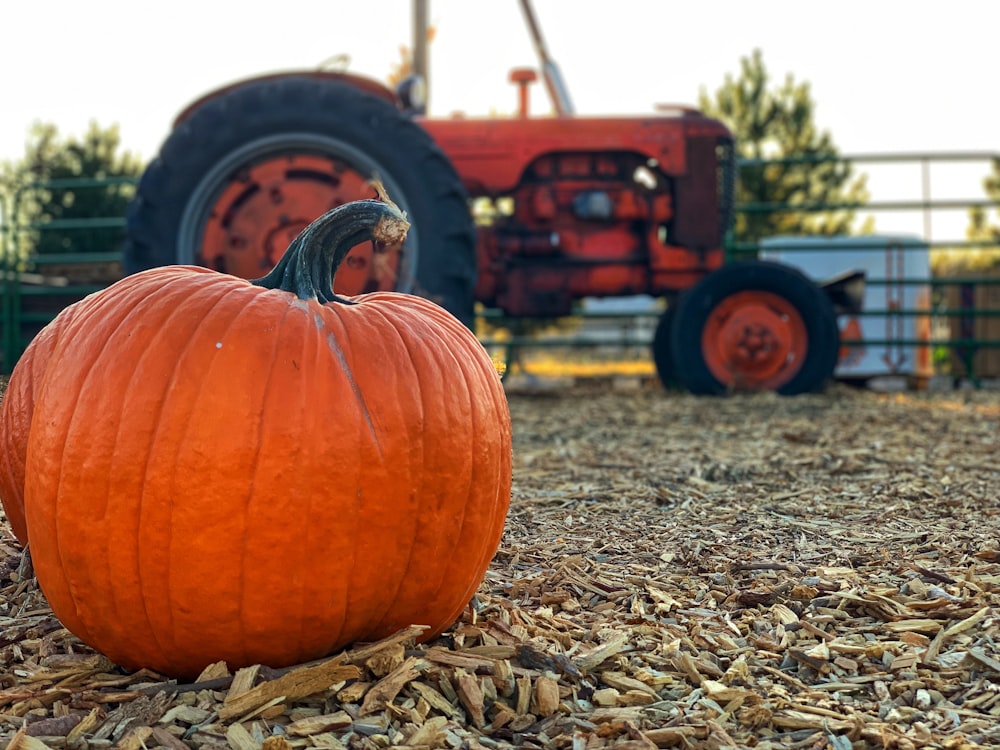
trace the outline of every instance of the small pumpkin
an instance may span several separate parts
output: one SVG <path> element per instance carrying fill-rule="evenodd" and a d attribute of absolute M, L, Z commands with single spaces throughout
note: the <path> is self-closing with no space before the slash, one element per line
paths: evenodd
<path fill-rule="evenodd" d="M 144 271 L 110 286 L 64 322 L 35 395 L 26 460 L 25 502 L 27 533 L 38 580 L 56 615 L 70 631 L 126 668 L 146 667 L 177 677 L 193 677 L 208 663 L 288 665 L 322 656 L 353 641 L 378 639 L 411 624 L 427 625 L 427 639 L 446 630 L 468 604 L 499 544 L 511 493 L 511 428 L 506 398 L 490 357 L 470 331 L 441 307 L 419 297 L 386 291 L 344 299 L 335 296 L 329 281 L 350 247 L 369 238 L 388 243 L 401 241 L 408 225 L 397 207 L 368 199 L 340 206 L 305 228 L 270 275 L 254 283 L 202 268 L 175 266 Z"/>

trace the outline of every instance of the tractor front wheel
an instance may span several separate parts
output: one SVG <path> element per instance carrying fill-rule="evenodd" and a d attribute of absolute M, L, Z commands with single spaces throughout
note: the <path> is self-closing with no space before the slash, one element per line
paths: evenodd
<path fill-rule="evenodd" d="M 697 394 L 721 394 L 732 391 L 775 391 L 785 396 L 821 390 L 832 376 L 838 358 L 839 336 L 834 308 L 825 293 L 798 270 L 774 262 L 748 261 L 729 264 L 708 275 L 683 295 L 671 322 L 670 349 L 673 377 L 690 392 Z"/>

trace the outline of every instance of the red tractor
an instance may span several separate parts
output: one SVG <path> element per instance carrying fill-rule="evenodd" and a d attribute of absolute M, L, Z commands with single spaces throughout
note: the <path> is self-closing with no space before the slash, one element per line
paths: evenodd
<path fill-rule="evenodd" d="M 835 304 L 846 295 L 843 282 L 824 290 L 790 267 L 757 261 L 724 265 L 724 239 L 732 221 L 735 171 L 733 137 L 726 127 L 692 109 L 677 108 L 637 117 L 574 117 L 558 71 L 547 54 L 528 0 L 521 0 L 556 115 L 529 117 L 526 93 L 535 71 L 515 70 L 510 77 L 520 88 L 520 111 L 514 118 L 427 118 L 417 95 L 419 80 L 408 79 L 395 92 L 373 80 L 344 72 L 302 71 L 256 77 L 210 92 L 186 108 L 141 180 L 128 216 L 125 264 L 128 272 L 165 264 L 199 264 L 252 279 L 266 274 L 301 228 L 332 207 L 372 194 L 369 180 L 377 176 L 413 222 L 409 238 L 399 254 L 375 256 L 366 244 L 355 248 L 337 274 L 335 289 L 343 295 L 388 288 L 420 294 L 439 302 L 471 327 L 476 302 L 514 317 L 564 317 L 583 298 L 645 294 L 668 298 L 652 350 L 661 379 L 697 393 L 720 393 L 732 388 L 770 389 L 789 394 L 819 389 L 833 373 L 839 351 Z M 492 219 L 477 226 L 470 205 L 488 206 Z M 419 43 L 427 37 L 417 23 L 416 69 L 425 54 Z"/>

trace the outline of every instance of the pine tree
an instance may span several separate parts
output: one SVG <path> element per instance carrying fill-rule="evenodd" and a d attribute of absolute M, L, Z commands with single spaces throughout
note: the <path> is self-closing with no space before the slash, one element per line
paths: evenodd
<path fill-rule="evenodd" d="M 54 124 L 36 123 L 30 130 L 25 155 L 20 161 L 4 163 L 0 169 L 0 189 L 12 214 L 4 220 L 18 229 L 16 253 L 22 258 L 31 253 L 80 252 L 109 252 L 118 249 L 122 241 L 125 209 L 134 192 L 134 180 L 142 171 L 142 161 L 128 152 L 120 152 L 121 142 L 118 126 L 103 128 L 93 121 L 82 138 L 62 138 Z M 61 222 L 62 229 L 46 229 L 52 222 Z M 92 180 L 107 181 L 99 185 L 86 184 Z"/>
<path fill-rule="evenodd" d="M 808 82 L 797 83 L 790 73 L 780 85 L 773 86 L 759 49 L 742 59 L 739 78 L 729 73 L 713 98 L 702 88 L 699 107 L 707 114 L 724 122 L 735 133 L 738 157 L 752 161 L 741 168 L 737 185 L 737 203 L 826 204 L 858 204 L 868 200 L 865 175 L 853 178 L 853 165 L 843 161 L 823 161 L 827 157 L 835 157 L 838 152 L 829 133 L 818 129 L 814 119 L 815 107 Z M 755 243 L 765 236 L 797 234 L 831 235 L 851 232 L 855 211 L 846 209 L 827 212 L 770 212 L 737 214 L 733 238 L 739 243 Z M 753 163 L 762 160 L 778 160 L 792 157 L 799 159 L 797 163 Z"/>
<path fill-rule="evenodd" d="M 966 233 L 968 241 L 980 243 L 995 243 L 1000 246 L 1000 224 L 994 224 L 989 221 L 989 212 L 985 207 L 978 206 L 970 209 L 970 221 Z M 994 201 L 1000 201 L 1000 159 L 993 159 L 992 164 L 992 173 L 985 178 L 983 184 L 987 199 Z M 991 265 L 1000 264 L 1000 247 L 986 247 L 971 251 L 981 265 Z M 1000 206 L 996 206 L 994 210 L 1000 220 Z"/>

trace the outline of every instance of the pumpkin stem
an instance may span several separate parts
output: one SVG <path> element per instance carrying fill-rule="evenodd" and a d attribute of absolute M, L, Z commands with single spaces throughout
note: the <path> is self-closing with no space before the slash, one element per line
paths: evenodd
<path fill-rule="evenodd" d="M 335 301 L 345 304 L 354 304 L 351 300 L 340 297 L 332 291 L 333 279 L 340 264 L 354 246 L 366 240 L 372 240 L 377 251 L 389 247 L 401 245 L 410 225 L 402 211 L 392 201 L 366 199 L 347 203 L 329 211 L 308 225 L 292 242 L 278 263 L 266 276 L 250 281 L 255 285 L 269 289 L 278 289 L 292 293 L 304 300 L 314 299 L 324 303 Z"/>

